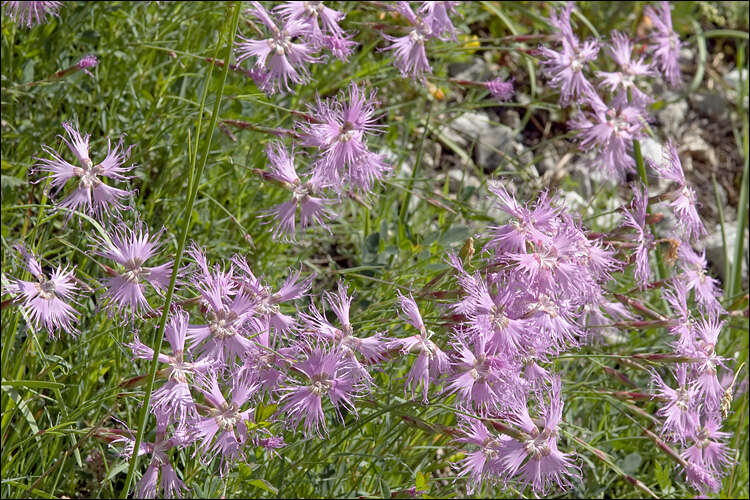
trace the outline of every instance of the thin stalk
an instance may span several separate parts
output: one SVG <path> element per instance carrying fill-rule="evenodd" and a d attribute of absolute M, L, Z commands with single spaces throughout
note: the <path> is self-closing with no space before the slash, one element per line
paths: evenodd
<path fill-rule="evenodd" d="M 429 125 L 432 113 L 432 107 L 431 105 L 424 125 L 424 129 L 418 146 L 416 159 L 412 170 L 412 174 L 408 184 L 402 206 L 401 205 L 399 216 L 399 223 L 400 227 L 404 227 L 405 223 L 406 215 L 418 169 L 421 163 L 423 152 L 424 141 L 429 130 Z"/>
<path fill-rule="evenodd" d="M 128 474 L 120 496 L 126 499 L 128 494 L 138 459 L 138 451 L 143 438 L 158 362 L 158 356 L 160 352 L 167 319 L 169 312 L 182 256 L 192 221 L 192 209 L 196 197 L 200 179 L 204 170 L 210 150 L 211 141 L 216 125 L 228 72 L 229 66 L 225 65 L 220 85 L 214 105 L 204 151 L 200 166 L 194 176 L 185 209 L 185 215 L 169 286 L 166 294 L 165 303 L 158 330 L 154 347 L 154 352 L 139 421 L 136 438 L 129 466 Z M 238 24 L 241 2 L 236 2 L 234 6 L 226 52 L 225 61 L 230 60 L 233 43 Z M 210 69 L 205 85 L 208 86 L 211 75 Z M 219 45 L 224 37 L 219 37 Z M 202 115 L 202 109 L 198 115 Z M 195 167 L 193 163 L 191 170 Z"/>

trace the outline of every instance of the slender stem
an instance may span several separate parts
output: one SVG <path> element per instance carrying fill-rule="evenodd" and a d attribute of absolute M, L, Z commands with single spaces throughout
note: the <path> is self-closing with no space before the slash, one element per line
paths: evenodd
<path fill-rule="evenodd" d="M 180 237 L 169 286 L 154 346 L 154 353 L 140 416 L 136 439 L 131 458 L 127 477 L 121 493 L 121 498 L 127 498 L 135 469 L 148 415 L 149 404 L 158 364 L 158 356 L 161 350 L 162 342 L 182 256 L 192 221 L 192 209 L 196 197 L 200 179 L 208 158 L 213 133 L 215 129 L 229 67 L 225 65 L 220 85 L 215 102 L 201 163 L 193 179 L 185 209 L 184 223 Z M 241 2 L 236 2 L 234 6 L 226 52 L 225 61 L 230 59 L 234 39 L 238 24 Z M 207 87 L 211 76 L 210 70 L 206 82 Z M 219 45 L 223 37 L 219 37 Z"/>

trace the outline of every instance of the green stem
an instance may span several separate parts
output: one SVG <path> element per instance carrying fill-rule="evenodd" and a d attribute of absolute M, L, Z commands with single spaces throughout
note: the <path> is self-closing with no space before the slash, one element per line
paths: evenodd
<path fill-rule="evenodd" d="M 638 173 L 645 187 L 648 188 L 648 183 L 647 174 L 641 148 L 640 141 L 634 139 L 633 143 L 634 157 L 636 164 Z M 666 274 L 660 247 L 657 244 L 654 249 L 657 263 L 657 281 L 663 279 Z M 653 236 L 656 237 L 656 230 L 655 225 L 651 224 L 650 229 Z M 651 207 L 647 205 L 647 213 L 651 215 Z"/>
<path fill-rule="evenodd" d="M 128 474 L 120 496 L 126 499 L 128 494 L 138 459 L 138 451 L 143 438 L 158 362 L 158 356 L 160 352 L 166 324 L 168 316 L 183 252 L 192 221 L 192 208 L 196 197 L 200 179 L 204 170 L 210 150 L 211 141 L 216 124 L 228 72 L 230 66 L 225 64 L 220 86 L 214 106 L 203 155 L 200 166 L 194 176 L 185 209 L 184 223 L 180 237 L 177 251 L 173 265 L 170 283 L 166 295 L 165 303 L 154 345 L 154 352 L 143 404 L 140 415 L 136 438 L 129 466 Z M 225 62 L 230 60 L 233 43 L 238 25 L 241 3 L 235 2 L 231 23 L 230 34 L 226 51 Z M 210 69 L 205 83 L 208 87 L 212 72 Z M 223 37 L 219 37 L 219 45 Z M 192 163 L 191 170 L 196 166 Z M 203 110 L 199 110 L 201 116 Z"/>

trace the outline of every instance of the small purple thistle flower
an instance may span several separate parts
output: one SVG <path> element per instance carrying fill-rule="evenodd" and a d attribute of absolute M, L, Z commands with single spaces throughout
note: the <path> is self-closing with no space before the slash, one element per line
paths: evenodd
<path fill-rule="evenodd" d="M 123 175 L 135 167 L 123 167 L 133 146 L 123 149 L 123 138 L 113 149 L 109 138 L 107 155 L 101 163 L 94 165 L 89 155 L 89 135 L 82 136 L 72 125 L 62 122 L 69 139 L 60 136 L 77 158 L 81 166 L 75 166 L 67 162 L 57 152 L 46 145 L 42 146 L 43 150 L 52 156 L 52 159 L 39 158 L 35 171 L 51 173 L 51 186 L 55 192 L 59 191 L 69 179 L 78 178 L 78 184 L 75 190 L 59 204 L 60 207 L 73 211 L 83 207 L 86 213 L 101 219 L 105 215 L 124 209 L 122 200 L 130 196 L 131 192 L 109 186 L 102 181 L 101 176 L 123 182 L 131 177 Z M 68 220 L 72 212 L 67 215 Z"/>
<path fill-rule="evenodd" d="M 294 369 L 307 379 L 301 384 L 292 384 L 279 390 L 284 392 L 279 401 L 281 411 L 285 413 L 291 428 L 295 429 L 300 422 L 304 421 L 305 437 L 316 435 L 322 438 L 323 433 L 328 434 L 322 404 L 323 397 L 327 395 L 334 407 L 337 414 L 342 422 L 341 406 L 356 414 L 353 400 L 359 390 L 351 364 L 339 350 L 327 351 L 319 347 L 309 352 L 301 362 L 294 364 Z"/>
<path fill-rule="evenodd" d="M 11 278 L 6 291 L 12 294 L 17 294 L 21 304 L 21 308 L 34 324 L 36 329 L 45 328 L 51 338 L 57 338 L 58 330 L 64 331 L 76 337 L 77 333 L 73 325 L 77 321 L 75 309 L 69 304 L 78 290 L 74 282 L 74 270 L 67 267 L 59 266 L 47 276 L 43 271 L 38 259 L 20 244 L 15 246 L 24 259 L 24 266 L 36 281 L 27 281 Z"/>
<path fill-rule="evenodd" d="M 493 98 L 499 103 L 503 103 L 508 101 L 513 97 L 514 93 L 513 78 L 506 80 L 499 77 L 482 84 L 489 90 L 489 91 Z"/>
<path fill-rule="evenodd" d="M 238 35 L 240 42 L 236 44 L 237 64 L 251 57 L 256 57 L 255 68 L 263 71 L 267 76 L 263 78 L 262 90 L 269 89 L 272 94 L 277 88 L 291 92 L 289 81 L 298 84 L 306 81 L 308 77 L 308 72 L 306 64 L 320 60 L 312 54 L 317 50 L 305 41 L 295 42 L 293 40 L 304 35 L 309 29 L 306 23 L 298 20 L 288 19 L 280 29 L 260 2 L 251 2 L 252 8 L 247 11 L 259 19 L 271 33 L 271 38 L 260 40 L 249 39 Z"/>
<path fill-rule="evenodd" d="M 82 70 L 91 77 L 95 76 L 87 69 L 97 66 L 99 64 L 99 60 L 92 54 L 84 56 L 81 60 L 80 59 L 76 65 L 78 70 Z"/>
<path fill-rule="evenodd" d="M 151 236 L 148 229 L 138 220 L 132 229 L 121 222 L 114 227 L 108 238 L 94 237 L 95 243 L 94 253 L 114 261 L 122 270 L 115 270 L 115 277 L 105 278 L 105 298 L 109 299 L 108 304 L 110 311 L 117 309 L 122 313 L 129 309 L 133 318 L 143 312 L 154 312 L 144 294 L 146 281 L 161 295 L 169 285 L 172 269 L 172 261 L 152 268 L 143 265 L 162 250 L 159 238 L 164 229 Z"/>
<path fill-rule="evenodd" d="M 656 29 L 656 33 L 650 37 L 653 42 L 650 47 L 662 73 L 670 84 L 676 87 L 680 86 L 682 82 L 679 63 L 680 42 L 679 37 L 674 31 L 672 25 L 671 14 L 669 2 L 662 1 L 658 10 L 650 6 L 645 7 L 644 13 L 649 19 Z"/>
<path fill-rule="evenodd" d="M 58 11 L 63 3 L 59 1 L 2 1 L 6 14 L 19 24 L 25 24 L 27 28 L 46 22 L 48 15 L 59 17 Z"/>

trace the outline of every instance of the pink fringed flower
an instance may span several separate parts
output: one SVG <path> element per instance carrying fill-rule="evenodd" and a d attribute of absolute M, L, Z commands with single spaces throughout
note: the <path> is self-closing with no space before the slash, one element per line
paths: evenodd
<path fill-rule="evenodd" d="M 326 341 L 334 345 L 351 363 L 354 370 L 367 384 L 371 384 L 372 380 L 365 365 L 376 363 L 383 360 L 388 344 L 384 340 L 382 332 L 366 338 L 357 337 L 350 322 L 349 311 L 352 299 L 348 294 L 346 285 L 340 282 L 336 293 L 325 292 L 324 296 L 327 303 L 339 320 L 340 328 L 333 325 L 314 305 L 310 305 L 311 314 L 299 313 L 305 324 L 305 333 L 314 336 L 319 340 Z M 364 364 L 357 359 L 357 353 L 364 358 Z"/>
<path fill-rule="evenodd" d="M 236 44 L 237 60 L 238 64 L 250 57 L 256 57 L 255 67 L 264 72 L 266 76 L 262 78 L 262 90 L 273 93 L 277 88 L 291 92 L 289 82 L 302 83 L 307 80 L 308 76 L 307 64 L 319 60 L 313 55 L 316 50 L 307 41 L 299 39 L 309 31 L 308 24 L 299 20 L 288 19 L 280 29 L 260 2 L 251 2 L 252 8 L 247 11 L 256 17 L 271 33 L 271 38 L 260 40 L 249 39 L 238 34 L 240 42 Z"/>
<path fill-rule="evenodd" d="M 58 330 L 64 331 L 76 337 L 77 333 L 72 325 L 77 321 L 75 309 L 69 304 L 77 292 L 77 288 L 74 282 L 74 270 L 63 266 L 59 266 L 47 276 L 43 271 L 41 266 L 36 257 L 19 244 L 16 247 L 24 259 L 24 266 L 35 279 L 34 281 L 27 281 L 11 278 L 7 291 L 12 294 L 18 295 L 23 310 L 34 324 L 36 329 L 43 327 L 52 338 L 56 338 Z"/>
<path fill-rule="evenodd" d="M 212 367 L 212 363 L 208 361 L 190 362 L 186 360 L 185 351 L 185 339 L 189 318 L 188 313 L 178 309 L 171 317 L 164 334 L 172 349 L 172 355 L 158 354 L 159 361 L 168 365 L 167 372 L 168 381 L 154 392 L 152 398 L 153 403 L 152 410 L 160 419 L 175 423 L 178 430 L 182 431 L 187 430 L 188 420 L 197 417 L 197 410 L 190 391 L 189 381 L 194 373 L 204 373 Z M 142 343 L 136 333 L 134 340 L 131 344 L 127 344 L 133 352 L 135 358 L 153 360 L 154 350 Z"/>
<path fill-rule="evenodd" d="M 648 200 L 648 194 L 644 185 L 639 188 L 633 186 L 633 201 L 631 210 L 625 210 L 623 215 L 624 219 L 623 225 L 631 228 L 636 231 L 636 236 L 634 239 L 637 245 L 634 255 L 635 261 L 635 270 L 634 275 L 635 279 L 642 288 L 648 284 L 650 271 L 649 264 L 649 255 L 650 247 L 653 241 L 653 236 L 650 230 L 646 224 L 646 220 Z"/>
<path fill-rule="evenodd" d="M 105 177 L 119 181 L 130 179 L 124 174 L 135 167 L 123 167 L 133 146 L 123 150 L 122 137 L 113 150 L 109 138 L 107 155 L 101 163 L 94 165 L 89 155 L 89 135 L 82 136 L 72 125 L 64 122 L 63 126 L 69 139 L 60 136 L 78 160 L 79 166 L 74 166 L 65 160 L 54 150 L 47 146 L 43 146 L 44 151 L 51 155 L 53 159 L 38 158 L 37 171 L 51 173 L 51 186 L 56 193 L 71 179 L 77 179 L 78 184 L 73 192 L 58 205 L 71 211 L 82 209 L 88 214 L 101 219 L 104 215 L 124 209 L 123 200 L 132 194 L 128 191 L 115 188 L 104 183 L 101 178 Z M 70 212 L 67 216 L 68 220 L 72 214 Z"/>
<path fill-rule="evenodd" d="M 279 389 L 284 392 L 279 401 L 281 411 L 285 413 L 291 428 L 296 428 L 300 422 L 304 421 L 305 436 L 309 437 L 316 435 L 321 436 L 328 433 L 322 406 L 323 397 L 328 396 L 337 414 L 342 421 L 341 406 L 356 414 L 353 400 L 359 389 L 356 383 L 357 378 L 353 372 L 351 364 L 342 353 L 336 350 L 328 352 L 320 348 L 315 348 L 300 362 L 294 365 L 295 370 L 306 378 L 304 382 Z"/>
<path fill-rule="evenodd" d="M 678 386 L 675 390 L 668 386 L 657 373 L 653 373 L 652 382 L 656 387 L 655 395 L 662 399 L 663 405 L 656 413 L 665 419 L 662 426 L 662 432 L 673 439 L 683 442 L 692 434 L 698 423 L 698 394 L 694 383 L 688 382 L 686 364 L 679 364 L 673 371 Z"/>
<path fill-rule="evenodd" d="M 662 0 L 658 9 L 648 6 L 645 8 L 644 13 L 652 23 L 656 30 L 656 33 L 651 33 L 650 38 L 653 42 L 650 47 L 659 66 L 667 81 L 673 86 L 681 86 L 681 76 L 679 62 L 680 43 L 679 37 L 674 31 L 672 25 L 670 6 L 669 2 Z"/>
<path fill-rule="evenodd" d="M 105 296 L 109 301 L 110 312 L 114 307 L 123 313 L 130 309 L 132 318 L 143 312 L 153 312 L 145 296 L 145 283 L 149 283 L 158 293 L 163 293 L 169 285 L 172 269 L 172 262 L 153 267 L 144 266 L 145 262 L 157 255 L 161 249 L 159 239 L 161 231 L 152 236 L 140 221 L 132 229 L 121 223 L 114 227 L 108 238 L 95 237 L 95 253 L 113 261 L 121 267 L 114 271 L 114 277 L 105 278 Z"/>
<path fill-rule="evenodd" d="M 193 245 L 188 252 L 199 267 L 193 277 L 195 285 L 200 293 L 206 324 L 189 325 L 186 336 L 189 342 L 191 351 L 197 354 L 199 360 L 214 360 L 223 366 L 230 364 L 253 349 L 253 342 L 247 337 L 251 334 L 263 331 L 263 324 L 254 316 L 253 299 L 246 293 L 238 289 L 233 268 L 225 272 L 216 264 L 213 269 L 209 267 L 205 256 L 199 247 Z"/>
<path fill-rule="evenodd" d="M 168 424 L 166 419 L 162 420 L 157 418 L 156 438 L 154 442 L 141 442 L 138 452 L 138 456 L 150 454 L 151 458 L 147 470 L 136 484 L 135 493 L 138 498 L 179 498 L 187 488 L 172 466 L 167 453 L 170 449 L 179 447 L 185 444 L 184 435 L 178 433 L 168 439 L 166 434 Z M 128 428 L 126 434 L 112 440 L 112 443 L 125 443 L 125 449 L 120 455 L 124 457 L 132 456 L 135 444 L 135 438 Z"/>
<path fill-rule="evenodd" d="M 491 433 L 483 422 L 474 418 L 461 416 L 461 423 L 459 428 L 463 436 L 456 439 L 457 443 L 476 446 L 478 449 L 471 451 L 464 451 L 465 458 L 459 462 L 459 468 L 458 477 L 468 476 L 467 493 L 472 494 L 476 488 L 480 487 L 486 483 L 495 483 L 502 479 L 504 471 L 500 453 L 503 448 L 503 441 L 510 439 L 506 436 L 496 436 Z"/>
<path fill-rule="evenodd" d="M 652 98 L 638 88 L 635 80 L 640 77 L 653 76 L 653 72 L 650 64 L 645 62 L 645 55 L 636 60 L 633 59 L 633 42 L 625 35 L 614 30 L 611 35 L 611 44 L 609 50 L 614 60 L 621 69 L 617 72 L 597 72 L 597 76 L 602 79 L 602 85 L 609 89 L 613 93 L 618 89 L 625 93 L 630 92 L 632 97 L 632 101 L 636 106 L 643 107 L 653 102 Z"/>
<path fill-rule="evenodd" d="M 664 159 L 661 164 L 649 163 L 659 175 L 678 184 L 678 188 L 668 194 L 669 205 L 672 207 L 683 232 L 688 239 L 696 239 L 706 233 L 705 228 L 696 209 L 696 194 L 692 187 L 687 184 L 677 149 L 672 141 L 668 141 L 664 149 Z"/>
<path fill-rule="evenodd" d="M 452 22 L 449 16 L 456 13 L 455 6 L 460 3 L 456 1 L 424 1 L 419 10 L 425 22 L 430 28 L 431 35 L 444 40 L 450 39 L 456 42 L 456 37 L 457 31 Z"/>
<path fill-rule="evenodd" d="M 707 274 L 707 264 L 704 251 L 699 254 L 694 251 L 688 243 L 684 242 L 680 245 L 678 253 L 678 264 L 682 272 L 677 278 L 684 283 L 688 291 L 693 290 L 695 299 L 705 312 L 712 313 L 716 313 L 723 312 L 723 309 L 717 298 L 720 294 L 720 292 L 717 280 Z"/>
<path fill-rule="evenodd" d="M 421 387 L 424 401 L 428 402 L 429 383 L 431 379 L 436 379 L 439 375 L 448 371 L 450 363 L 448 357 L 431 339 L 433 332 L 426 329 L 416 303 L 411 295 L 407 297 L 399 294 L 398 300 L 405 315 L 404 319 L 420 332 L 416 335 L 401 339 L 392 340 L 392 346 L 400 348 L 402 353 L 419 353 L 408 374 L 405 389 L 411 387 L 413 398 L 416 391 Z"/>
<path fill-rule="evenodd" d="M 334 99 L 318 100 L 315 107 L 310 108 L 310 113 L 319 120 L 311 123 L 298 123 L 304 145 L 319 148 L 319 158 L 314 165 L 314 176 L 324 179 L 325 184 L 331 186 L 339 192 L 343 191 L 343 183 L 348 182 L 365 191 L 369 191 L 374 182 L 381 180 L 390 167 L 384 163 L 382 155 L 370 152 L 367 145 L 367 135 L 378 131 L 376 108 L 378 103 L 374 91 L 367 95 L 364 89 L 353 83 L 349 87 L 346 99 Z"/>
<path fill-rule="evenodd" d="M 34 25 L 41 24 L 47 21 L 47 15 L 59 17 L 58 10 L 62 6 L 62 2 L 58 1 L 3 1 L 2 3 L 5 8 L 6 14 L 10 16 L 12 19 L 20 24 L 25 24 L 28 29 Z"/>
<path fill-rule="evenodd" d="M 573 6 L 571 2 L 559 14 L 555 13 L 550 22 L 560 29 L 561 34 L 558 38 L 562 45 L 562 52 L 557 52 L 541 45 L 538 50 L 542 58 L 542 64 L 549 77 L 551 86 L 560 89 L 560 103 L 566 104 L 577 98 L 594 92 L 593 86 L 586 78 L 583 72 L 587 63 L 596 59 L 599 51 L 599 43 L 595 40 L 588 40 L 581 44 L 570 27 L 570 16 Z"/>
<path fill-rule="evenodd" d="M 328 7 L 319 1 L 296 2 L 296 1 L 282 3 L 276 9 L 284 18 L 287 23 L 294 21 L 305 23 L 307 30 L 305 34 L 315 46 L 328 48 L 336 57 L 345 61 L 351 54 L 353 47 L 358 44 L 350 40 L 338 24 L 344 17 L 344 13 Z"/>
<path fill-rule="evenodd" d="M 400 71 L 403 77 L 410 76 L 420 79 L 424 79 L 424 74 L 432 72 L 426 53 L 424 44 L 426 40 L 433 36 L 431 25 L 426 23 L 424 18 L 415 14 L 408 2 L 404 1 L 398 1 L 395 9 L 411 24 L 411 30 L 408 35 L 401 37 L 393 37 L 383 34 L 383 37 L 394 43 L 382 50 L 394 50 L 395 65 Z"/>
<path fill-rule="evenodd" d="M 244 446 L 253 440 L 247 426 L 248 420 L 252 420 L 252 413 L 255 409 L 251 406 L 245 410 L 241 410 L 242 406 L 249 400 L 258 389 L 258 385 L 251 382 L 250 378 L 246 374 L 236 373 L 231 377 L 232 382 L 231 397 L 229 403 L 224 397 L 219 387 L 216 372 L 208 372 L 207 376 L 200 378 L 197 388 L 204 396 L 210 407 L 208 415 L 197 419 L 193 425 L 191 438 L 199 441 L 196 450 L 196 455 L 200 455 L 201 463 L 207 463 L 217 455 L 220 455 L 220 472 L 222 476 L 227 473 L 229 466 L 238 459 Z"/>
<path fill-rule="evenodd" d="M 294 240 L 295 233 L 295 223 L 298 206 L 300 214 L 300 227 L 305 228 L 314 223 L 330 231 L 325 221 L 335 214 L 328 208 L 334 201 L 318 196 L 328 184 L 319 169 L 314 169 L 306 182 L 302 182 L 296 171 L 293 158 L 294 153 L 290 154 L 281 143 L 275 143 L 267 147 L 267 155 L 269 159 L 271 168 L 270 176 L 281 183 L 292 192 L 292 200 L 279 204 L 264 212 L 265 216 L 274 218 L 277 224 L 273 233 L 274 237 Z"/>

